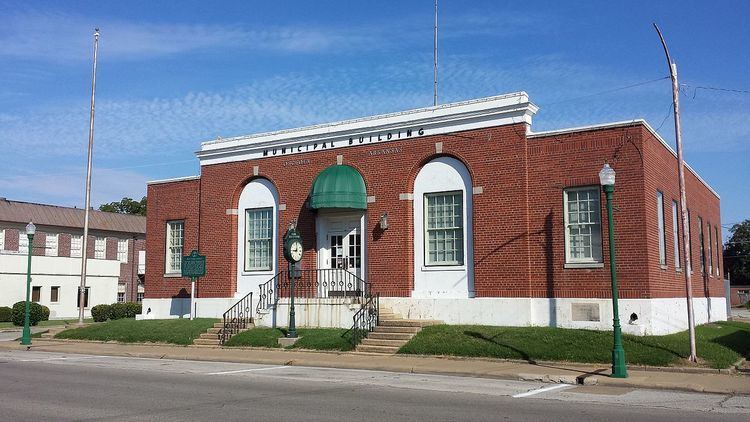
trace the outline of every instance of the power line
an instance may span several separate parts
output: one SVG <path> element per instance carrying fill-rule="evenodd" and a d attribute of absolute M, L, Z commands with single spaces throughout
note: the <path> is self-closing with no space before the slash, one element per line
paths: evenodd
<path fill-rule="evenodd" d="M 706 86 L 701 86 L 686 84 L 681 84 L 681 86 L 686 87 L 692 88 L 697 91 L 699 89 L 716 91 L 736 93 L 745 94 L 750 94 L 750 90 L 733 89 L 727 88 L 714 87 Z"/>
<path fill-rule="evenodd" d="M 565 102 L 578 100 L 592 97 L 624 90 L 634 88 L 671 78 L 667 76 L 655 79 L 641 82 L 629 85 L 589 94 L 583 96 L 565 99 L 557 101 L 550 103 L 546 103 L 547 106 L 561 103 Z"/>

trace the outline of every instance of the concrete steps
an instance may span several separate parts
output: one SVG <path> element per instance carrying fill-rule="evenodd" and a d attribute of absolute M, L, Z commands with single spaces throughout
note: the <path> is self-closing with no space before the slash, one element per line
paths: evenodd
<path fill-rule="evenodd" d="M 357 352 L 385 354 L 394 354 L 424 327 L 441 323 L 441 321 L 404 319 L 399 315 L 394 313 L 388 309 L 381 309 L 379 316 L 379 323 L 356 348 Z"/>
<path fill-rule="evenodd" d="M 193 341 L 193 345 L 205 347 L 216 347 L 221 346 L 221 336 L 224 326 L 223 322 L 218 322 L 220 323 L 215 323 L 213 327 L 209 328 L 205 333 L 201 333 L 200 336 Z M 253 328 L 255 327 L 254 321 L 246 325 L 248 326 L 240 330 L 233 335 L 235 335 Z"/>

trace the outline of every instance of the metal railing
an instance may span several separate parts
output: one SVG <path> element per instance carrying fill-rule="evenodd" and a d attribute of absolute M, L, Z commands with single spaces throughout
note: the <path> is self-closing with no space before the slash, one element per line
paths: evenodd
<path fill-rule="evenodd" d="M 234 335 L 246 328 L 253 322 L 252 313 L 252 299 L 253 293 L 251 292 L 236 303 L 223 314 L 223 327 L 219 335 L 219 339 L 222 345 Z"/>
<path fill-rule="evenodd" d="M 353 318 L 353 324 L 351 328 L 341 336 L 350 335 L 350 341 L 355 347 L 375 329 L 379 322 L 379 293 L 375 293 L 374 295 L 368 294 L 367 299 L 360 310 L 356 312 Z"/>
<path fill-rule="evenodd" d="M 295 285 L 294 294 L 295 299 L 349 298 L 364 298 L 368 290 L 367 283 L 355 274 L 344 269 L 323 269 L 299 270 L 293 272 Z M 260 312 L 270 309 L 277 303 L 280 298 L 290 298 L 292 277 L 289 271 L 285 270 L 280 272 L 265 283 L 259 286 L 259 295 L 256 310 Z"/>

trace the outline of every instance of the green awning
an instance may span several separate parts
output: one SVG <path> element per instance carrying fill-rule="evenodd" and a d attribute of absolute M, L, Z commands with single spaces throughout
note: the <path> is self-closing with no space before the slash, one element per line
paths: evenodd
<path fill-rule="evenodd" d="M 367 209 L 367 197 L 365 184 L 361 175 L 357 170 L 350 166 L 344 165 L 334 165 L 323 170 L 316 178 L 313 183 L 310 195 L 310 205 L 312 209 L 333 208 Z"/>

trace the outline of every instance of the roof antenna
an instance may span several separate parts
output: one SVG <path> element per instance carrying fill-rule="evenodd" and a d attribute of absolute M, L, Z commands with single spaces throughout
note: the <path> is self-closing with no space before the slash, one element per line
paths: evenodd
<path fill-rule="evenodd" d="M 435 0 L 434 5 L 434 16 L 435 20 L 434 23 L 434 93 L 433 106 L 437 107 L 438 99 L 438 0 Z"/>

